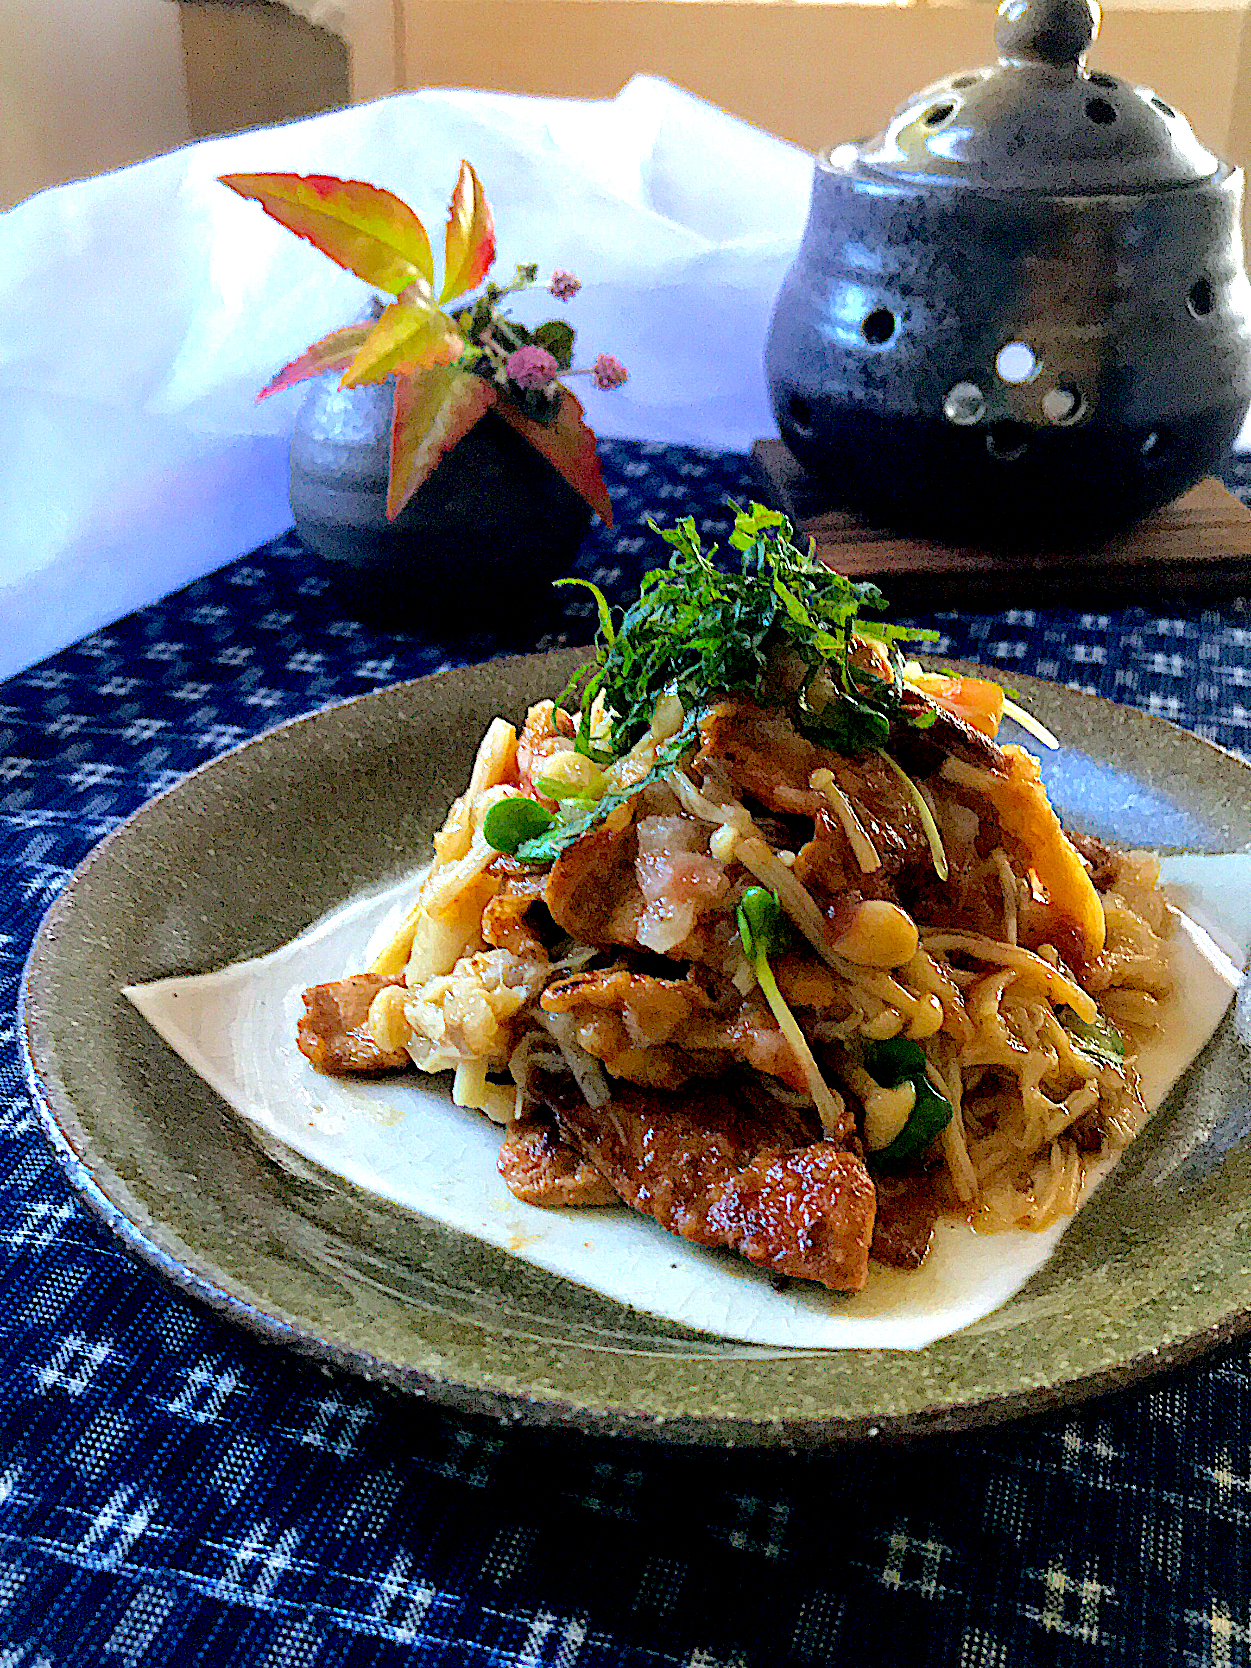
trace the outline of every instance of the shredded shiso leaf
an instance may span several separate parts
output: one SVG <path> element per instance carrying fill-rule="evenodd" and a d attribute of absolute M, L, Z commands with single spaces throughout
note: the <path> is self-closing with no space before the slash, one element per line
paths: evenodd
<path fill-rule="evenodd" d="M 600 617 L 596 659 L 580 671 L 565 694 L 582 684 L 578 750 L 601 762 L 623 755 L 649 729 L 658 698 L 673 693 L 688 714 L 704 707 L 712 696 L 750 691 L 759 699 L 786 704 L 798 728 L 813 741 L 856 755 L 886 742 L 892 720 L 901 716 L 904 685 L 899 644 L 936 635 L 871 618 L 889 607 L 878 587 L 834 573 L 795 542 L 791 524 L 784 514 L 755 503 L 738 510 L 728 544 L 739 553 L 738 571 L 714 566 L 715 546 L 706 553 L 693 518 L 687 517 L 666 529 L 650 524 L 672 551 L 668 564 L 644 575 L 638 596 L 613 629 L 611 611 L 597 592 Z M 890 678 L 851 659 L 852 632 L 881 646 L 894 674 Z M 606 752 L 592 740 L 590 714 L 597 694 L 612 717 Z"/>
<path fill-rule="evenodd" d="M 877 586 L 835 574 L 795 541 L 791 523 L 782 513 L 754 503 L 736 511 L 729 545 L 738 555 L 737 568 L 715 566 L 716 545 L 706 552 L 693 519 L 687 516 L 668 529 L 649 524 L 671 550 L 668 563 L 645 574 L 637 598 L 618 620 L 597 586 L 583 579 L 557 581 L 590 589 L 599 611 L 595 658 L 576 673 L 557 701 L 564 707 L 576 694 L 581 712 L 574 744 L 578 752 L 602 766 L 622 758 L 652 729 L 659 701 L 670 697 L 684 718 L 679 731 L 656 748 L 655 762 L 643 778 L 597 798 L 553 793 L 561 808 L 546 828 L 497 817 L 502 846 L 523 863 L 547 864 L 650 782 L 668 776 L 699 743 L 699 721 L 714 698 L 746 692 L 765 704 L 783 706 L 799 731 L 816 743 L 853 756 L 885 745 L 894 722 L 924 729 L 936 719 L 934 709 L 905 713 L 903 642 L 933 639 L 936 634 L 877 619 L 889 606 Z M 853 658 L 853 635 L 862 642 L 862 653 Z M 940 842 L 935 851 L 936 868 L 942 864 Z"/>

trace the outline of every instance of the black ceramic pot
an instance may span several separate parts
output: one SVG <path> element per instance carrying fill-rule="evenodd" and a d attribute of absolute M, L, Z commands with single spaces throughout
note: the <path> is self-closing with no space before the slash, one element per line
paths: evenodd
<path fill-rule="evenodd" d="M 1219 465 L 1251 404 L 1251 302 L 1240 236 L 1241 174 L 1203 149 L 1184 119 L 1152 91 L 1082 67 L 1099 15 L 1089 0 L 1005 0 L 998 17 L 999 65 L 948 77 L 910 99 L 875 141 L 838 146 L 817 158 L 810 217 L 798 255 L 777 299 L 765 356 L 771 398 L 782 435 L 822 497 L 886 523 L 943 537 L 1042 547 L 1092 543 L 1171 499 Z"/>
<path fill-rule="evenodd" d="M 551 580 L 568 567 L 589 527 L 591 512 L 586 503 L 548 463 L 501 419 L 488 412 L 444 458 L 393 523 L 385 518 L 393 392 L 390 383 L 341 391 L 333 375 L 312 385 L 297 417 L 291 445 L 291 504 L 297 532 L 315 551 L 345 566 L 354 612 L 392 625 L 468 631 L 497 626 L 504 618 L 542 613 L 549 603 Z"/>

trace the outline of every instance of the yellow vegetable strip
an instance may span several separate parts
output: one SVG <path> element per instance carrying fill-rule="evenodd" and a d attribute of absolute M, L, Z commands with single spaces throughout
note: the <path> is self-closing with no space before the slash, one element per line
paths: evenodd
<path fill-rule="evenodd" d="M 1076 927 L 1083 938 L 1087 958 L 1094 961 L 1103 951 L 1106 931 L 1104 909 L 1083 861 L 1066 836 L 1045 792 L 1038 760 L 1021 748 L 1011 744 L 1002 749 L 1008 774 L 977 768 L 951 756 L 944 762 L 941 773 L 944 779 L 978 791 L 992 803 L 1005 830 L 1019 839 L 1052 907 Z"/>

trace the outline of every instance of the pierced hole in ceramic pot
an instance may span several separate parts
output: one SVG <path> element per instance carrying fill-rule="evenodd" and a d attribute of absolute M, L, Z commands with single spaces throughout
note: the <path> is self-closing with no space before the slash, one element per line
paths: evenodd
<path fill-rule="evenodd" d="M 788 412 L 795 430 L 806 437 L 813 433 L 813 410 L 810 400 L 800 395 L 792 395 L 788 402 Z"/>
<path fill-rule="evenodd" d="M 998 376 L 1005 382 L 1015 385 L 1027 383 L 1037 372 L 1039 367 L 1036 356 L 1027 343 L 1019 340 L 1007 342 L 996 355 L 995 366 Z"/>
<path fill-rule="evenodd" d="M 957 90 L 966 88 L 976 84 L 980 78 L 974 74 L 968 74 L 954 77 L 949 84 L 953 90 Z"/>
<path fill-rule="evenodd" d="M 877 308 L 870 312 L 862 321 L 861 332 L 867 342 L 874 346 L 881 346 L 888 342 L 895 333 L 897 321 L 894 314 L 887 308 Z"/>
<path fill-rule="evenodd" d="M 1043 414 L 1047 421 L 1058 426 L 1066 426 L 1077 422 L 1085 415 L 1086 407 L 1085 401 L 1079 391 L 1069 386 L 1060 385 L 1047 391 L 1043 396 L 1041 403 Z"/>
<path fill-rule="evenodd" d="M 1090 98 L 1086 104 L 1086 114 L 1089 120 L 1098 125 L 1105 126 L 1110 125 L 1117 120 L 1117 112 L 1110 102 L 1102 98 Z"/>
<path fill-rule="evenodd" d="M 1012 420 L 1002 420 L 991 426 L 986 439 L 987 450 L 990 456 L 1002 461 L 1018 460 L 1027 451 L 1030 434 L 1029 428 L 1025 424 Z"/>
<path fill-rule="evenodd" d="M 922 117 L 923 124 L 928 128 L 936 128 L 944 122 L 954 113 L 956 106 L 954 102 L 943 102 L 929 108 Z"/>
<path fill-rule="evenodd" d="M 1164 461 L 1171 450 L 1171 438 L 1165 429 L 1153 429 L 1144 437 L 1140 447 L 1141 456 L 1145 464 L 1154 466 Z"/>
<path fill-rule="evenodd" d="M 1200 277 L 1190 289 L 1187 299 L 1187 309 L 1195 319 L 1206 317 L 1213 311 L 1214 297 L 1212 286 L 1208 279 Z"/>
<path fill-rule="evenodd" d="M 1176 118 L 1177 112 L 1163 100 L 1157 96 L 1152 96 L 1150 100 L 1151 104 L 1158 110 L 1167 117 L 1172 118 Z"/>
<path fill-rule="evenodd" d="M 944 415 L 949 422 L 958 426 L 971 426 L 979 422 L 985 413 L 986 405 L 984 394 L 977 384 L 967 381 L 962 381 L 952 386 L 944 398 L 943 407 Z"/>
<path fill-rule="evenodd" d="M 1118 84 L 1116 77 L 1105 72 L 1091 72 L 1088 76 L 1089 83 L 1106 87 L 1114 87 Z"/>

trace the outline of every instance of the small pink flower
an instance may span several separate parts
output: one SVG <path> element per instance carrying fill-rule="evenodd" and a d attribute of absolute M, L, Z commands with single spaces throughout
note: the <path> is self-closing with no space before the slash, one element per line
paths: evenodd
<path fill-rule="evenodd" d="M 547 388 L 558 374 L 559 368 L 558 360 L 547 350 L 537 345 L 525 345 L 509 354 L 505 367 L 507 377 L 523 389 L 540 390 Z"/>
<path fill-rule="evenodd" d="M 547 286 L 558 301 L 568 301 L 571 296 L 575 296 L 582 287 L 582 278 L 575 278 L 572 272 L 566 272 L 558 266 L 552 274 L 552 282 Z"/>
<path fill-rule="evenodd" d="M 612 355 L 600 354 L 594 362 L 592 369 L 592 377 L 596 387 L 604 391 L 610 391 L 623 385 L 628 379 L 628 372 L 625 366 Z"/>

